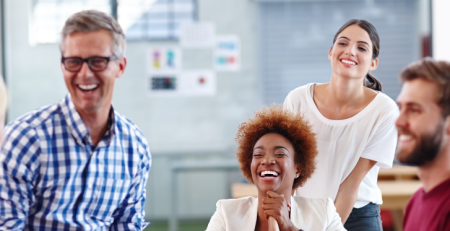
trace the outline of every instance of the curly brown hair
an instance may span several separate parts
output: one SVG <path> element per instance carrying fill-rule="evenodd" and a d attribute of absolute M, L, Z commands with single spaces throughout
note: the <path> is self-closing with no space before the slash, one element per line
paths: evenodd
<path fill-rule="evenodd" d="M 248 120 L 240 125 L 237 133 L 236 140 L 239 144 L 236 154 L 241 166 L 240 169 L 248 181 L 252 184 L 251 164 L 253 156 L 253 148 L 257 141 L 264 135 L 268 133 L 276 133 L 281 135 L 290 141 L 293 146 L 295 153 L 294 161 L 300 168 L 301 172 L 299 177 L 295 179 L 292 188 L 295 189 L 302 185 L 311 176 L 315 169 L 315 158 L 318 152 L 315 135 L 312 131 L 310 124 L 299 114 L 296 115 L 277 106 L 273 106 L 270 108 L 265 107 L 262 111 L 255 113 L 255 117 Z"/>

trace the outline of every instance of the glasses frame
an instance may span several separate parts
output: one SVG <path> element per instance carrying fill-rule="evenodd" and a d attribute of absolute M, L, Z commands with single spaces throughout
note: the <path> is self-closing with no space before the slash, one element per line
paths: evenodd
<path fill-rule="evenodd" d="M 69 71 L 70 72 L 78 72 L 80 71 L 82 67 L 84 62 L 86 62 L 88 65 L 89 69 L 93 72 L 99 72 L 104 71 L 107 67 L 110 61 L 120 59 L 115 55 L 108 57 L 97 56 L 93 56 L 85 59 L 78 57 L 66 57 L 62 56 L 61 58 L 61 62 L 64 66 L 65 70 Z M 71 70 L 67 69 L 65 63 L 63 62 L 68 59 L 77 59 L 81 61 L 81 63 L 80 67 L 76 70 Z M 104 69 L 100 70 L 94 70 L 91 65 L 91 61 L 96 58 L 100 58 L 106 60 L 106 64 Z"/>

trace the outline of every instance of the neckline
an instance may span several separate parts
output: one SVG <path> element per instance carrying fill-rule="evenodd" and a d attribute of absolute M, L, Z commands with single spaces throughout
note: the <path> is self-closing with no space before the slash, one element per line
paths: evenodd
<path fill-rule="evenodd" d="M 333 124 L 345 124 L 350 123 L 362 117 L 374 106 L 381 96 L 381 92 L 378 92 L 374 99 L 364 108 L 359 112 L 353 116 L 349 118 L 341 120 L 335 120 L 329 119 L 322 115 L 322 114 L 317 107 L 313 99 L 313 90 L 314 86 L 318 83 L 311 83 L 307 85 L 307 96 L 308 94 L 307 100 L 310 105 L 311 103 L 311 107 L 319 119 L 326 123 Z"/>
<path fill-rule="evenodd" d="M 441 191 L 442 191 L 448 188 L 448 185 L 450 185 L 450 178 L 449 178 L 445 180 L 438 185 L 433 188 L 428 192 L 425 192 L 424 188 L 422 186 L 422 190 L 423 192 L 424 198 L 431 198 L 436 195 L 435 194 L 439 195 Z"/>

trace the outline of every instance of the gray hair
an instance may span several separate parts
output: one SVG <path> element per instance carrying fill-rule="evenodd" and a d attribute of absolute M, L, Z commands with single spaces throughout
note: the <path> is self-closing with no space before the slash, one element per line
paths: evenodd
<path fill-rule="evenodd" d="M 84 33 L 96 31 L 104 29 L 110 32 L 113 42 L 113 47 L 112 47 L 114 55 L 120 58 L 124 57 L 125 53 L 126 45 L 126 38 L 121 27 L 115 19 L 105 13 L 95 10 L 86 10 L 74 14 L 66 21 L 61 33 L 60 49 L 62 53 L 64 50 L 64 39 L 69 35 L 76 32 L 84 32 Z"/>

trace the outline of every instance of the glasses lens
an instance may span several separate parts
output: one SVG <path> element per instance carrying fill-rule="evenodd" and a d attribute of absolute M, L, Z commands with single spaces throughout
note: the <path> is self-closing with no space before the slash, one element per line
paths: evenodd
<path fill-rule="evenodd" d="M 67 70 L 71 71 L 75 71 L 79 69 L 81 65 L 82 61 L 78 58 L 66 58 L 64 61 L 64 65 Z"/>
<path fill-rule="evenodd" d="M 95 71 L 101 71 L 105 69 L 107 65 L 108 61 L 106 58 L 100 57 L 94 57 L 90 58 L 88 62 L 89 62 L 91 69 Z"/>

